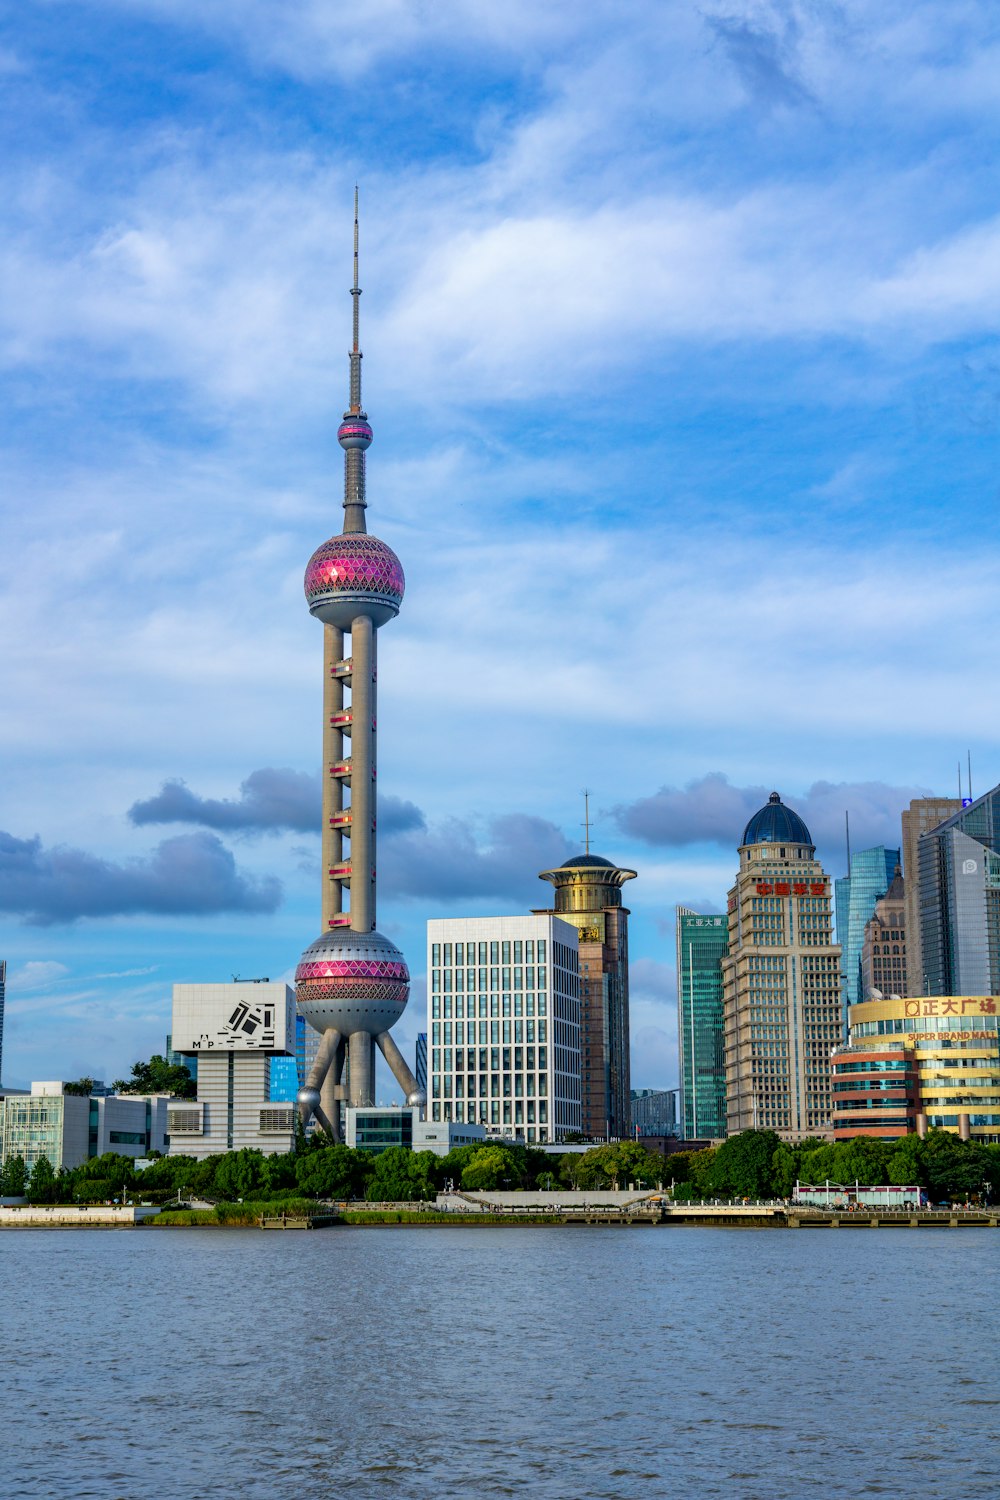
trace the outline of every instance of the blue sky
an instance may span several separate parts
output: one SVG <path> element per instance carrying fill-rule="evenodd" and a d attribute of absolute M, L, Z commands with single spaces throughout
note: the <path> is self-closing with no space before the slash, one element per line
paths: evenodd
<path fill-rule="evenodd" d="M 721 909 L 744 819 L 774 786 L 808 819 L 831 874 L 843 874 L 843 810 L 857 843 L 898 840 L 898 811 L 913 794 L 954 790 L 957 759 L 971 748 L 976 792 L 1000 780 L 995 631 L 1000 390 L 1000 33 L 986 4 L 713 0 L 694 6 L 370 2 L 363 12 L 329 0 L 43 0 L 0 16 L 0 496 L 0 737 L 0 952 L 9 962 L 5 1080 L 120 1073 L 163 1043 L 172 982 L 290 972 L 318 928 L 318 837 L 311 831 L 319 751 L 321 633 L 302 602 L 302 570 L 315 545 L 340 528 L 341 456 L 334 435 L 346 399 L 351 188 L 361 182 L 364 390 L 377 439 L 369 455 L 370 524 L 403 558 L 408 595 L 380 650 L 381 927 L 405 948 L 417 981 L 399 1040 L 407 1049 L 420 1026 L 425 918 L 523 909 L 547 900 L 535 872 L 578 848 L 583 786 L 591 788 L 597 850 L 632 867 L 634 1083 L 675 1082 L 673 904 Z"/>

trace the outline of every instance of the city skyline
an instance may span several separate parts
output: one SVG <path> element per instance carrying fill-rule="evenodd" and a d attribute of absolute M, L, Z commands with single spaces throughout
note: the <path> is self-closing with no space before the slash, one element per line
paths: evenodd
<path fill-rule="evenodd" d="M 499 40 L 483 6 L 350 44 L 298 13 L 280 46 L 249 20 L 225 29 L 179 2 L 171 18 L 100 5 L 21 16 L 4 38 L 8 273 L 1 309 L 5 497 L 0 820 L 0 956 L 8 961 L 4 1082 L 96 1072 L 113 1077 L 163 1045 L 172 982 L 292 975 L 306 933 L 319 929 L 314 628 L 300 607 L 300 568 L 339 498 L 344 212 L 356 178 L 364 190 L 371 312 L 366 389 L 380 416 L 376 511 L 407 561 L 407 623 L 382 666 L 380 886 L 383 931 L 418 964 L 426 918 L 526 912 L 545 900 L 536 872 L 581 852 L 582 788 L 595 789 L 594 851 L 639 873 L 631 900 L 633 1084 L 675 1085 L 673 906 L 718 912 L 733 877 L 739 829 L 776 786 L 809 826 L 827 871 L 843 874 L 843 812 L 856 848 L 899 845 L 899 812 L 919 794 L 955 795 L 957 760 L 971 747 L 975 793 L 1000 781 L 996 708 L 980 691 L 995 652 L 968 619 L 988 618 L 998 545 L 995 528 L 997 217 L 988 168 L 997 104 L 974 85 L 989 33 L 985 6 L 953 16 L 891 4 L 866 32 L 739 6 L 665 20 L 652 5 L 544 20 L 515 6 Z M 423 1011 L 423 974 L 418 974 L 398 1043 L 409 1056 Z M 928 716 L 926 702 L 945 692 L 958 713 Z M 607 663 L 595 643 L 628 642 Z M 59 557 L 59 589 L 40 583 Z"/>

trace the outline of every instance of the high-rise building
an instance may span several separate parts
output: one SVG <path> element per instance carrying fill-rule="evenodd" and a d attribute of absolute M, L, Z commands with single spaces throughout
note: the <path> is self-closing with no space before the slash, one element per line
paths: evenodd
<path fill-rule="evenodd" d="M 304 1087 L 309 1070 L 315 1060 L 319 1046 L 319 1035 L 313 1028 L 307 1025 L 303 1016 L 297 1012 L 296 1017 L 294 1056 L 275 1057 L 271 1059 L 269 1071 L 269 1096 L 272 1102 L 295 1102 L 299 1090 Z"/>
<path fill-rule="evenodd" d="M 918 854 L 920 936 L 923 996 L 1000 994 L 1000 786 L 988 792 L 921 837 Z"/>
<path fill-rule="evenodd" d="M 344 530 L 320 546 L 310 558 L 304 579 L 309 611 L 324 624 L 324 652 L 322 860 L 323 871 L 322 934 L 304 951 L 295 974 L 298 1010 L 323 1039 L 298 1100 L 303 1128 L 313 1114 L 332 1140 L 341 1140 L 340 1113 L 342 1102 L 356 1108 L 374 1105 L 375 1047 L 379 1048 L 411 1108 L 426 1102 L 389 1031 L 406 1008 L 410 975 L 401 951 L 376 930 L 376 663 L 378 630 L 398 614 L 406 585 L 400 561 L 388 545 L 366 532 L 366 452 L 374 436 L 361 400 L 361 353 L 359 340 L 358 209 L 355 191 L 353 313 L 349 403 L 337 435 L 345 455 Z M 345 632 L 350 634 L 350 653 L 345 654 Z M 345 737 L 350 737 L 351 755 L 345 756 Z M 344 911 L 344 891 L 349 892 L 349 909 Z M 345 706 L 344 687 L 350 688 L 350 702 Z M 350 801 L 345 806 L 344 787 L 350 788 Z"/>
<path fill-rule="evenodd" d="M 663 1090 L 641 1089 L 631 1091 L 631 1109 L 633 1129 L 636 1136 L 672 1136 L 677 1134 L 677 1118 L 678 1090 Z"/>
<path fill-rule="evenodd" d="M 919 867 L 918 850 L 921 836 L 935 828 L 961 810 L 961 798 L 914 798 L 901 816 L 902 838 L 902 866 L 904 882 L 905 912 L 905 925 L 907 933 L 907 980 L 905 993 L 912 997 L 925 994 L 920 922 Z"/>
<path fill-rule="evenodd" d="M 873 915 L 865 927 L 861 957 L 861 995 L 864 1000 L 907 995 L 905 888 L 900 867 L 897 863 L 887 893 L 876 902 Z"/>
<path fill-rule="evenodd" d="M 271 1099 L 270 1070 L 275 1059 L 285 1057 L 294 1065 L 296 1038 L 296 1017 L 293 991 L 285 983 L 264 980 L 209 984 L 178 984 L 173 986 L 172 1043 L 179 1055 L 198 1057 L 197 1099 L 168 1101 L 170 1153 L 199 1157 L 250 1147 L 272 1154 L 290 1151 L 295 1141 L 294 1103 Z"/>
<path fill-rule="evenodd" d="M 739 848 L 740 869 L 728 897 L 729 930 L 728 953 L 722 961 L 724 994 L 727 1124 L 730 1135 L 749 1128 L 770 1128 L 789 1140 L 830 1133 L 830 1049 L 841 1039 L 840 948 L 832 939 L 830 882 L 818 860 L 807 826 L 774 792 L 766 805 L 749 820 Z"/>
<path fill-rule="evenodd" d="M 418 1086 L 426 1095 L 428 1086 L 428 1032 L 420 1032 L 417 1036 L 415 1048 L 415 1067 L 414 1071 Z"/>
<path fill-rule="evenodd" d="M 528 916 L 434 919 L 427 923 L 428 1025 L 430 1044 L 430 1120 L 480 1123 L 493 1135 L 521 1136 L 530 1143 L 555 1142 L 581 1129 L 581 990 L 576 927 L 550 914 Z"/>
<path fill-rule="evenodd" d="M 0 959 L 0 1081 L 2 1081 L 3 1073 L 2 1069 L 3 1057 L 3 1042 L 6 974 L 6 960 Z"/>
<path fill-rule="evenodd" d="M 885 895 L 900 859 L 900 850 L 879 846 L 855 852 L 850 857 L 849 874 L 835 881 L 836 935 L 842 951 L 842 981 L 843 1037 L 847 1035 L 849 1005 L 859 1003 L 865 998 L 862 987 L 861 958 L 865 927 L 872 916 L 878 899 Z"/>
<path fill-rule="evenodd" d="M 720 1138 L 726 1136 L 726 1083 L 722 961 L 728 949 L 728 919 L 721 915 L 698 913 L 680 905 L 676 909 L 676 936 L 681 1123 L 684 1139 Z"/>
<path fill-rule="evenodd" d="M 621 886 L 637 874 L 589 852 L 589 826 L 586 852 L 539 876 L 555 886 L 554 907 L 548 912 L 577 928 L 581 991 L 582 1132 L 588 1138 L 622 1139 L 630 1134 L 630 1062 L 628 932 L 629 910 L 622 905 Z"/>

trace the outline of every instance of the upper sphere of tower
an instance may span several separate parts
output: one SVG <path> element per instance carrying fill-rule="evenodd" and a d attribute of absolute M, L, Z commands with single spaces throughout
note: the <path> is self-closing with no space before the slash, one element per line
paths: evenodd
<path fill-rule="evenodd" d="M 373 431 L 364 413 L 354 414 L 346 414 L 337 434 L 340 445 L 346 450 L 355 449 L 366 450 L 371 444 L 373 440 Z"/>
<path fill-rule="evenodd" d="M 397 614 L 404 594 L 405 578 L 399 559 L 390 547 L 379 539 L 364 532 L 339 534 L 322 544 L 312 555 L 305 572 L 304 589 L 309 609 L 314 616 L 341 629 L 349 629 L 351 620 L 361 615 L 368 615 L 377 628 Z"/>
<path fill-rule="evenodd" d="M 765 843 L 814 847 L 809 830 L 799 815 L 782 803 L 780 796 L 777 792 L 772 792 L 766 805 L 755 814 L 746 825 L 741 842 L 743 846 Z"/>

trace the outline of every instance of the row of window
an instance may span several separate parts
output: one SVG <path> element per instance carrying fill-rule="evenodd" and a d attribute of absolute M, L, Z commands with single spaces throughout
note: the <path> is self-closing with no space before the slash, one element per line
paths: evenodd
<path fill-rule="evenodd" d="M 506 1044 L 547 1043 L 547 1022 L 543 1019 L 536 1021 L 530 1019 L 524 1020 L 469 1023 L 432 1022 L 431 1035 L 432 1046 L 452 1043 L 461 1046 L 466 1043 L 480 1046 Z M 475 1031 L 478 1023 L 478 1037 Z"/>
<path fill-rule="evenodd" d="M 514 995 L 468 996 L 467 1004 L 463 996 L 431 996 L 431 1018 L 462 1018 L 467 1014 L 469 1018 L 475 1017 L 477 1010 L 480 1017 L 535 1015 L 544 1016 L 547 1012 L 547 997 L 544 992 L 537 995 Z M 566 1005 L 560 1005 L 560 996 L 554 996 L 554 1005 L 557 1010 L 566 1010 Z"/>
<path fill-rule="evenodd" d="M 513 1098 L 546 1098 L 548 1091 L 546 1075 L 538 1075 L 537 1083 L 534 1075 L 508 1074 L 479 1075 L 477 1086 L 475 1075 L 468 1078 L 468 1083 L 462 1074 L 434 1075 L 432 1081 L 432 1098 Z M 571 1097 L 578 1097 L 578 1093 L 571 1091 Z"/>
<path fill-rule="evenodd" d="M 499 1047 L 473 1049 L 445 1047 L 432 1049 L 432 1071 L 487 1072 L 511 1071 L 512 1063 L 515 1071 L 536 1071 L 536 1050 L 535 1046 Z M 537 1069 L 547 1071 L 547 1047 L 537 1047 Z"/>
<path fill-rule="evenodd" d="M 545 939 L 527 940 L 480 941 L 477 946 L 476 942 L 432 943 L 432 966 L 460 966 L 477 963 L 477 956 L 479 964 L 517 963 L 545 962 L 547 957 L 547 943 Z M 563 953 L 565 966 L 571 966 L 569 960 L 576 955 L 564 945 L 556 943 L 555 947 Z"/>
<path fill-rule="evenodd" d="M 496 967 L 491 968 L 469 969 L 432 969 L 431 992 L 458 993 L 482 991 L 547 989 L 548 971 L 547 966 L 538 966 L 536 983 L 536 967 Z M 570 987 L 573 993 L 577 993 L 578 987 L 577 975 L 569 975 L 563 987 Z"/>
<path fill-rule="evenodd" d="M 546 1101 L 538 1101 L 537 1106 L 530 1100 L 525 1106 L 519 1101 L 501 1103 L 495 1100 L 488 1105 L 469 1103 L 467 1107 L 462 1101 L 433 1101 L 431 1108 L 431 1119 L 436 1122 L 453 1120 L 457 1123 L 478 1123 L 484 1125 L 510 1125 L 526 1127 L 525 1134 L 528 1141 L 545 1140 L 548 1135 L 548 1113 Z"/>

